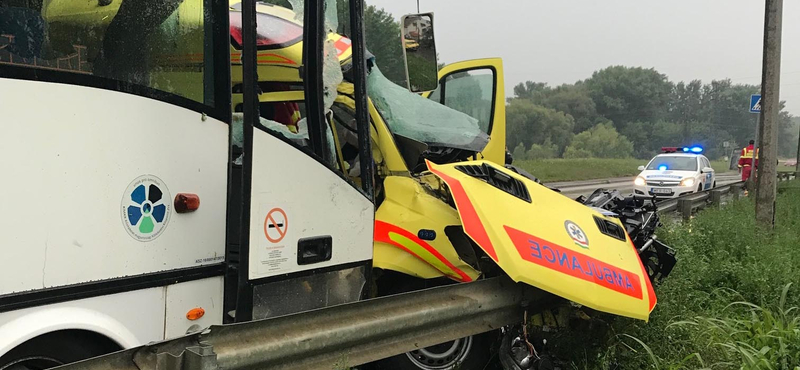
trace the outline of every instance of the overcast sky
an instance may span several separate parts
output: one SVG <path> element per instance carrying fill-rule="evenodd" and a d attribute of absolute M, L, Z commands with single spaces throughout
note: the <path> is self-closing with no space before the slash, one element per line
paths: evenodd
<path fill-rule="evenodd" d="M 762 54 L 764 0 L 562 0 L 420 0 L 420 12 L 434 12 L 437 48 L 442 62 L 449 63 L 462 60 L 489 57 L 503 57 L 507 95 L 511 94 L 513 86 L 522 81 L 530 80 L 554 85 L 570 83 L 590 77 L 593 71 L 612 65 L 652 67 L 665 74 L 674 82 L 700 79 L 705 83 L 715 79 L 731 78 L 734 83 L 760 84 Z M 781 99 L 786 100 L 788 110 L 795 115 L 800 115 L 800 0 L 784 0 L 784 9 Z M 416 0 L 366 0 L 367 4 L 383 8 L 399 19 L 401 15 L 416 12 Z M 744 110 L 749 102 L 742 102 Z"/>

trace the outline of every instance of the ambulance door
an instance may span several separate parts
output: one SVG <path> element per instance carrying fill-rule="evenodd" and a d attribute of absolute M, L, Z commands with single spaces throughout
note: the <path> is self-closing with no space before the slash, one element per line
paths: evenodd
<path fill-rule="evenodd" d="M 505 163 L 506 137 L 505 101 L 502 59 L 498 58 L 486 58 L 459 62 L 445 66 L 439 72 L 439 86 L 428 95 L 429 99 L 435 100 L 451 108 L 462 112 L 471 116 L 479 121 L 479 125 L 490 135 L 491 139 L 489 143 L 480 155 L 485 159 L 501 165 Z"/>

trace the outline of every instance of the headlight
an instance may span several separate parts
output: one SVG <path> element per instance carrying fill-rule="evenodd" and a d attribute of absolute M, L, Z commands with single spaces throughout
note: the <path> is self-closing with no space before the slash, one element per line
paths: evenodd
<path fill-rule="evenodd" d="M 634 181 L 634 184 L 637 186 L 643 186 L 646 184 L 645 179 L 641 177 L 637 177 Z"/>
<path fill-rule="evenodd" d="M 681 181 L 681 186 L 693 186 L 695 183 L 695 179 L 693 178 L 686 178 Z"/>

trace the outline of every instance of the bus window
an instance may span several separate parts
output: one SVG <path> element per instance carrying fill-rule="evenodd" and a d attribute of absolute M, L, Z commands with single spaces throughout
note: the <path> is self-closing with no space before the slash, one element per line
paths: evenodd
<path fill-rule="evenodd" d="M 0 8 L 0 70 L 4 70 L 3 77 L 27 76 L 64 82 L 138 93 L 168 100 L 167 95 L 174 95 L 210 106 L 214 106 L 215 84 L 213 69 L 215 54 L 209 25 L 213 24 L 212 12 L 203 10 L 211 5 L 211 0 L 164 1 L 160 0 L 131 0 L 90 2 L 84 1 L 47 0 L 43 1 L 19 1 L 10 6 Z"/>

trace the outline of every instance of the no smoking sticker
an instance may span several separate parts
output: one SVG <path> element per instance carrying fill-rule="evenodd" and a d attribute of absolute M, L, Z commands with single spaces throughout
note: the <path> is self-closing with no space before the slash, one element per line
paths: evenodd
<path fill-rule="evenodd" d="M 280 208 L 273 208 L 268 212 L 264 222 L 264 233 L 267 239 L 268 240 L 273 243 L 278 243 L 286 236 L 288 225 L 288 219 L 285 212 Z"/>

